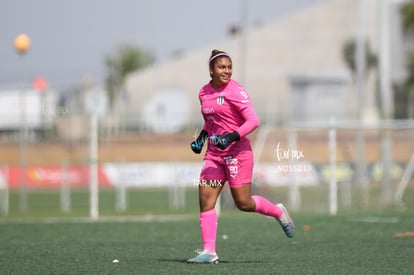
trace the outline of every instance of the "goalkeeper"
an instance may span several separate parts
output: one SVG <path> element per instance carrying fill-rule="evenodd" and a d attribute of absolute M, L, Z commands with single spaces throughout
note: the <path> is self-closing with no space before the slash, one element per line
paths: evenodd
<path fill-rule="evenodd" d="M 232 61 L 229 55 L 225 52 L 213 49 L 209 62 L 209 68 L 211 80 L 200 90 L 199 97 L 204 124 L 201 132 L 195 141 L 191 142 L 191 148 L 195 154 L 200 154 L 206 142 L 207 147 L 204 159 L 204 165 L 200 174 L 200 182 L 207 183 L 198 186 L 199 190 L 200 220 L 200 228 L 203 247 L 194 258 L 188 259 L 187 263 L 218 263 L 219 259 L 216 252 L 217 215 L 215 205 L 223 186 L 209 183 L 228 182 L 235 205 L 242 211 L 254 212 L 273 217 L 278 221 L 286 235 L 290 238 L 294 236 L 294 225 L 285 207 L 281 204 L 275 204 L 260 196 L 251 194 L 251 185 L 254 162 L 251 145 L 247 136 L 259 126 L 259 121 L 248 94 L 244 88 L 232 78 Z"/>

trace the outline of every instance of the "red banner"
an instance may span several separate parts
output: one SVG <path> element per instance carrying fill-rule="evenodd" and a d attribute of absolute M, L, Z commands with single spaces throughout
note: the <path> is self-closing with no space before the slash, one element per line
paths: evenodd
<path fill-rule="evenodd" d="M 84 187 L 89 185 L 89 167 L 69 167 L 66 169 L 62 169 L 62 167 L 56 166 L 42 166 L 40 167 L 27 167 L 25 172 L 26 180 L 26 186 L 29 188 L 60 188 L 63 182 L 65 181 L 72 187 Z M 0 176 L 3 176 L 9 184 L 9 188 L 19 188 L 21 183 L 20 176 L 20 167 L 10 167 L 7 169 L 0 169 Z M 98 169 L 98 181 L 100 186 L 108 186 L 109 182 L 107 177 L 100 166 Z"/>

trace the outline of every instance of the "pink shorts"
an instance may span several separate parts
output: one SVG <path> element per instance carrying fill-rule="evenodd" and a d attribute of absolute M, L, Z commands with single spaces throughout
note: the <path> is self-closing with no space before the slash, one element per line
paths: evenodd
<path fill-rule="evenodd" d="M 253 154 L 251 150 L 247 150 L 241 152 L 234 156 L 222 156 L 210 157 L 204 160 L 204 165 L 201 171 L 200 178 L 200 182 L 205 182 L 222 183 L 223 185 L 227 181 L 231 188 L 237 188 L 247 184 L 250 184 L 252 180 L 253 169 L 254 163 Z"/>

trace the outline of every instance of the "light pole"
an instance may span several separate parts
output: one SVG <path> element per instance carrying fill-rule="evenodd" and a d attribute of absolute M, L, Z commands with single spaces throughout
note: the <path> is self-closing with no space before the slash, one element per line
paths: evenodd
<path fill-rule="evenodd" d="M 28 134 L 26 112 L 26 98 L 25 91 L 24 87 L 21 87 L 20 96 L 20 114 L 21 118 L 20 129 L 20 166 L 20 211 L 26 211 L 28 205 L 27 201 L 26 178 L 26 170 L 27 138 Z M 21 34 L 16 37 L 14 45 L 17 52 L 22 58 L 30 47 L 31 42 L 29 36 L 25 34 Z M 22 64 L 22 77 L 24 74 L 24 67 Z M 24 79 L 22 79 L 22 84 L 24 83 Z"/>
<path fill-rule="evenodd" d="M 367 10 L 367 4 L 366 0 L 359 0 L 358 5 L 358 17 L 359 23 L 357 29 L 357 35 L 355 55 L 356 65 L 356 87 L 358 99 L 357 104 L 358 102 L 358 126 L 356 142 L 357 152 L 357 156 L 356 179 L 362 190 L 362 196 L 364 207 L 368 206 L 368 184 L 366 176 L 365 150 L 364 129 L 364 120 L 363 116 L 365 107 L 365 94 L 366 62 L 366 56 L 367 54 L 365 46 L 366 33 L 365 26 L 365 14 Z"/>
<path fill-rule="evenodd" d="M 394 112 L 394 102 L 392 89 L 390 48 L 392 43 L 391 38 L 391 16 L 390 12 L 392 7 L 400 6 L 404 3 L 408 2 L 408 0 L 381 0 L 379 3 L 379 31 L 380 35 L 379 40 L 379 86 L 381 102 L 382 118 L 383 120 L 388 121 L 393 120 Z M 385 207 L 389 206 L 392 202 L 392 180 L 391 176 L 392 158 L 392 130 L 388 127 L 384 127 L 381 134 L 382 168 L 383 173 L 382 178 L 382 206 Z"/>

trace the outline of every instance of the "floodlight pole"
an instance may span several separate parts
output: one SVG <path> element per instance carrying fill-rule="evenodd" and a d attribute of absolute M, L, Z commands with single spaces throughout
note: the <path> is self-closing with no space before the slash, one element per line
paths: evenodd
<path fill-rule="evenodd" d="M 387 0 L 381 0 L 379 6 L 379 33 L 380 37 L 379 46 L 379 72 L 380 76 L 379 83 L 381 99 L 382 115 L 382 119 L 386 121 L 392 119 L 394 110 L 393 109 L 394 102 L 392 97 L 390 73 L 390 22 L 389 13 L 390 5 L 394 2 Z M 385 127 L 381 133 L 382 170 L 382 206 L 385 207 L 392 203 L 391 184 L 391 177 L 390 172 L 392 164 L 392 149 L 391 130 Z"/>
<path fill-rule="evenodd" d="M 366 35 L 365 28 L 365 14 L 367 10 L 366 4 L 367 0 L 359 0 L 358 5 L 358 21 L 359 21 L 357 33 L 355 56 L 356 64 L 356 85 L 358 101 L 357 99 L 358 126 L 356 142 L 357 152 L 356 180 L 361 187 L 363 200 L 365 207 L 368 203 L 368 190 L 366 174 L 365 149 L 364 126 L 365 95 L 366 61 L 366 56 L 365 39 Z"/>
<path fill-rule="evenodd" d="M 27 156 L 27 141 L 28 133 L 27 124 L 26 109 L 25 111 L 26 105 L 26 92 L 23 86 L 20 93 L 20 104 L 21 112 L 20 110 L 21 121 L 19 137 L 20 149 L 19 155 L 20 163 L 20 209 L 23 213 L 27 210 L 28 206 L 28 201 L 26 181 Z"/>
<path fill-rule="evenodd" d="M 336 120 L 335 116 L 330 118 L 329 139 L 329 160 L 330 166 L 329 195 L 329 213 L 332 215 L 336 215 L 338 210 L 338 201 L 337 197 L 338 191 L 337 183 L 336 162 L 337 161 L 336 156 L 337 139 L 336 134 Z"/>
<path fill-rule="evenodd" d="M 23 85 L 24 81 L 24 73 L 25 69 L 23 59 L 21 72 L 22 76 L 22 86 L 20 92 L 20 128 L 19 135 L 20 151 L 19 155 L 20 163 L 20 210 L 23 212 L 27 210 L 28 206 L 27 192 L 26 183 L 26 173 L 27 151 L 27 141 L 28 133 L 26 111 L 26 92 Z M 25 34 L 21 34 L 16 37 L 14 43 L 15 49 L 22 59 L 26 52 L 29 50 L 31 42 L 29 37 Z"/>
<path fill-rule="evenodd" d="M 241 0 L 240 27 L 240 78 L 239 76 L 240 83 L 245 86 L 246 84 L 246 70 L 247 48 L 247 39 L 248 17 L 248 1 L 246 0 Z"/>

